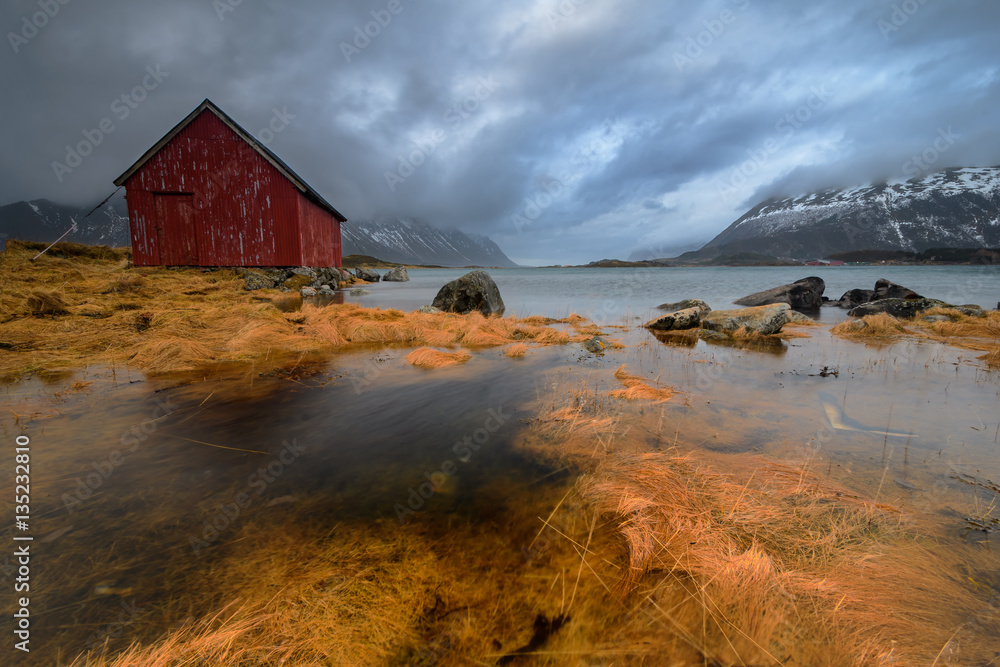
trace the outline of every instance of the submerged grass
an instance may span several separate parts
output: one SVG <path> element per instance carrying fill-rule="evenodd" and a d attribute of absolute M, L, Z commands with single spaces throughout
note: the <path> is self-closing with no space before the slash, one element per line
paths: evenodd
<path fill-rule="evenodd" d="M 642 377 L 628 373 L 626 366 L 622 365 L 616 371 L 614 376 L 626 388 L 609 392 L 611 397 L 629 400 L 649 400 L 659 403 L 668 401 L 677 393 L 672 388 L 658 386 Z"/>
<path fill-rule="evenodd" d="M 436 368 L 448 366 L 466 362 L 472 357 L 468 351 L 462 350 L 455 352 L 442 351 L 427 347 L 422 347 L 415 350 L 406 356 L 405 360 L 412 365 L 423 368 Z"/>
<path fill-rule="evenodd" d="M 906 323 L 886 313 L 865 316 L 861 319 L 845 321 L 831 328 L 832 334 L 848 339 L 877 342 L 907 337 L 935 341 L 961 348 L 987 352 L 980 359 L 992 366 L 1000 366 L 1000 311 L 986 311 L 983 317 L 970 316 L 952 308 L 935 307 L 921 313 L 919 319 Z M 948 321 L 935 321 L 928 319 L 936 316 L 946 317 Z"/>

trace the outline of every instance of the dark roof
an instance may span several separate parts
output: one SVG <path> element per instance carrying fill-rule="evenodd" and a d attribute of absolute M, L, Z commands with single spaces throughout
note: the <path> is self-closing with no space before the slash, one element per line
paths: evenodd
<path fill-rule="evenodd" d="M 146 152 L 127 170 L 114 181 L 115 186 L 121 186 L 150 159 L 181 131 L 205 110 L 210 111 L 252 147 L 308 197 L 335 216 L 342 223 L 347 219 L 341 214 L 276 155 L 212 102 L 206 98 L 197 108 L 175 126 Z"/>

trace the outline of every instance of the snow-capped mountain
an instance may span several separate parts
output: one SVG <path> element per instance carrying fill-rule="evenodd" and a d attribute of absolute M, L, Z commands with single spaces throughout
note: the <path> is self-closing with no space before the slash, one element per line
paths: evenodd
<path fill-rule="evenodd" d="M 1000 247 L 1000 167 L 950 169 L 906 181 L 874 184 L 847 189 L 831 189 L 790 198 L 769 200 L 757 205 L 694 254 L 701 258 L 747 252 L 801 259 L 826 256 L 832 253 L 868 249 L 919 251 L 940 247 Z"/>
<path fill-rule="evenodd" d="M 350 220 L 342 225 L 343 255 L 356 254 L 369 255 L 392 263 L 458 266 L 511 267 L 516 266 L 491 239 L 485 236 L 464 233 L 458 230 L 441 230 L 421 221 L 408 218 L 383 218 L 369 221 Z"/>
<path fill-rule="evenodd" d="M 75 221 L 78 229 L 67 235 L 64 241 L 96 245 L 106 245 L 114 247 L 126 246 L 130 243 L 128 221 L 123 202 L 110 202 L 86 218 L 93 206 L 81 208 L 59 204 L 43 199 L 22 201 L 0 206 L 0 234 L 6 234 L 6 238 L 42 242 L 54 241 L 70 229 Z"/>

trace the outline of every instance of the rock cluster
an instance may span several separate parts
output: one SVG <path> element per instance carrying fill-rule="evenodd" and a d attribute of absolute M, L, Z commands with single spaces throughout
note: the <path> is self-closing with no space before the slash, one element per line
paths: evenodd
<path fill-rule="evenodd" d="M 237 274 L 243 276 L 246 290 L 271 289 L 276 288 L 280 291 L 300 291 L 309 288 L 319 293 L 330 293 L 339 288 L 341 283 L 349 279 L 349 275 L 345 270 L 334 267 L 315 268 L 311 267 L 301 267 L 279 268 L 275 267 L 261 268 L 241 268 L 236 268 Z"/>

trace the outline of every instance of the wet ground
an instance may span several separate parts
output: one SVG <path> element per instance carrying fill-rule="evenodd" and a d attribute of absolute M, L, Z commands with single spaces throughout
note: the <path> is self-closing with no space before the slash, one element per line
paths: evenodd
<path fill-rule="evenodd" d="M 213 612 L 193 590 L 214 577 L 252 525 L 262 529 L 299 523 L 332 535 L 343 524 L 378 526 L 378 532 L 411 530 L 412 521 L 441 536 L 492 522 L 509 526 L 513 515 L 526 524 L 511 532 L 508 547 L 516 554 L 538 527 L 534 517 L 573 484 L 577 471 L 523 447 L 546 401 L 587 388 L 597 396 L 620 386 L 611 373 L 620 366 L 683 392 L 664 404 L 629 404 L 622 415 L 635 426 L 620 438 L 641 438 L 636 447 L 710 453 L 714 462 L 750 452 L 827 477 L 860 495 L 897 506 L 949 549 L 991 550 L 998 537 L 996 500 L 1000 485 L 1000 373 L 988 370 L 972 353 L 924 341 L 874 346 L 832 338 L 825 326 L 797 329 L 810 335 L 764 350 L 698 343 L 692 347 L 665 343 L 641 329 L 607 332 L 629 346 L 596 357 L 576 345 L 532 349 L 524 359 L 507 359 L 499 349 L 478 350 L 468 364 L 426 372 L 405 363 L 406 349 L 361 350 L 337 356 L 294 360 L 284 372 L 262 375 L 250 367 L 228 367 L 198 374 L 150 378 L 118 366 L 36 377 L 1 388 L 7 410 L 0 421 L 0 432 L 10 448 L 19 434 L 31 438 L 31 509 L 28 531 L 3 528 L 3 538 L 31 535 L 31 651 L 18 664 L 65 664 L 92 645 L 123 648 L 135 640 L 150 640 L 186 619 Z M 0 556 L 0 577 L 9 589 L 17 577 L 7 553 Z M 998 611 L 985 602 L 966 619 L 942 618 L 942 623 L 965 623 Z M 7 499 L 13 494 L 13 475 L 6 475 L 0 488 Z M 1000 592 L 977 578 L 984 600 Z"/>

